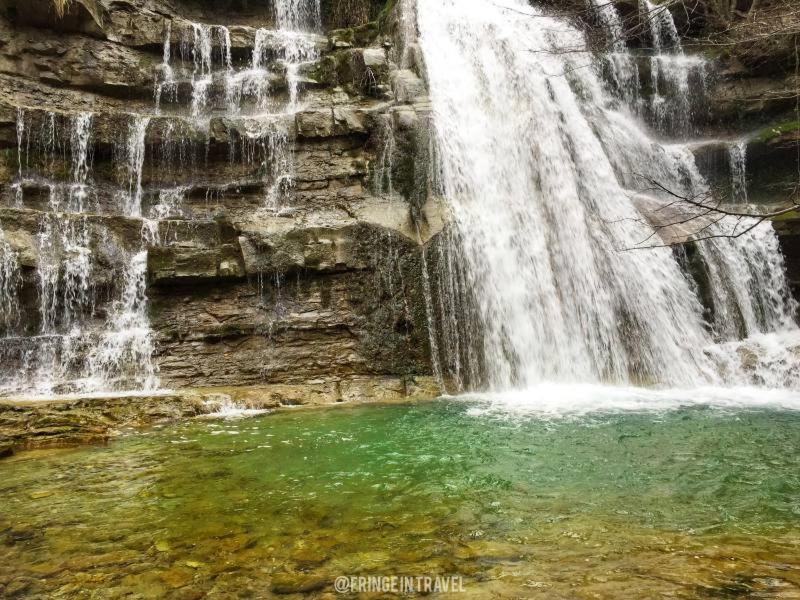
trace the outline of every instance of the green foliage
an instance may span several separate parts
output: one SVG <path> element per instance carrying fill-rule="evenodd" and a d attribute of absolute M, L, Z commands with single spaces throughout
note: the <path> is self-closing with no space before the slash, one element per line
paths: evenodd
<path fill-rule="evenodd" d="M 800 121 L 795 120 L 781 123 L 769 126 L 760 131 L 756 138 L 757 141 L 763 143 L 767 143 L 776 139 L 788 133 L 800 131 Z"/>

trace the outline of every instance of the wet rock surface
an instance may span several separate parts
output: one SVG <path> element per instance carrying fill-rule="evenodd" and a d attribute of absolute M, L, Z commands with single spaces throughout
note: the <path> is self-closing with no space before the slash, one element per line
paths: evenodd
<path fill-rule="evenodd" d="M 198 417 L 212 415 L 233 407 L 239 411 L 272 411 L 289 407 L 312 407 L 429 400 L 441 394 L 438 384 L 430 377 L 389 378 L 385 377 L 351 377 L 327 382 L 319 381 L 307 383 L 188 389 L 178 392 L 168 391 L 151 395 L 147 394 L 67 398 L 46 400 L 0 399 L 0 458 L 6 458 L 17 452 L 39 448 L 68 447 L 88 444 L 99 445 L 106 444 L 126 431 Z"/>
<path fill-rule="evenodd" d="M 300 64 L 289 64 L 272 7 L 236 2 L 224 7 L 192 2 L 77 0 L 58 18 L 48 0 L 34 0 L 35 8 L 10 0 L 0 9 L 0 229 L 20 268 L 22 307 L 15 335 L 37 336 L 44 325 L 38 283 L 49 259 L 42 232 L 53 217 L 65 220 L 64 231 L 80 228 L 86 252 L 91 316 L 83 326 L 102 331 L 133 253 L 146 249 L 147 316 L 154 336 L 154 366 L 165 388 L 293 383 L 319 379 L 333 384 L 345 377 L 407 377 L 431 373 L 421 273 L 422 244 L 441 230 L 445 212 L 434 205 L 421 210 L 409 200 L 407 176 L 392 145 L 392 116 L 402 108 L 407 129 L 414 122 L 427 90 L 408 69 L 398 78 L 392 56 L 393 31 L 383 2 L 366 2 L 348 16 L 338 7 L 323 2 L 322 23 L 352 28 L 305 35 Z M 89 116 L 88 145 L 77 156 L 76 131 L 79 115 Z M 76 160 L 88 163 L 76 183 Z M 393 78 L 402 90 L 396 99 L 390 90 Z M 14 362 L 23 363 L 22 350 L 13 350 Z M 202 97 L 198 81 L 209 79 Z M 269 91 L 253 92 L 254 81 Z M 81 195 L 79 210 L 74 207 L 77 189 Z M 63 253 L 76 241 L 64 239 Z"/>

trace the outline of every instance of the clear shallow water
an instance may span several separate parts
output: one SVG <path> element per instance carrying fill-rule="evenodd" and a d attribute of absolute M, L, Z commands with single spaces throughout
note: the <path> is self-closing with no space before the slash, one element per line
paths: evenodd
<path fill-rule="evenodd" d="M 673 597 L 798 597 L 800 587 L 800 412 L 779 408 L 715 408 L 699 406 L 640 412 L 613 401 L 610 389 L 595 405 L 616 406 L 615 412 L 581 414 L 575 411 L 526 412 L 510 409 L 514 395 L 484 399 L 447 399 L 425 404 L 289 412 L 250 419 L 193 422 L 124 437 L 107 447 L 30 453 L 0 462 L 0 585 L 30 597 L 118 597 L 130 592 L 141 597 L 267 597 L 275 591 L 322 595 L 332 592 L 336 575 L 463 575 L 466 597 L 626 598 Z M 549 389 L 572 406 L 581 388 Z"/>

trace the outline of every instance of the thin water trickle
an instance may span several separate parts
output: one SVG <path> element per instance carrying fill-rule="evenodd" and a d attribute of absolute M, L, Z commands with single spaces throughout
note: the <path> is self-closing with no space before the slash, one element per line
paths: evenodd
<path fill-rule="evenodd" d="M 128 138 L 124 151 L 127 175 L 128 193 L 121 211 L 124 215 L 134 217 L 141 217 L 142 190 L 142 175 L 145 157 L 145 145 L 147 130 L 150 121 L 150 117 L 134 115 L 129 126 Z"/>
<path fill-rule="evenodd" d="M 730 168 L 731 182 L 731 200 L 735 203 L 746 204 L 748 200 L 747 167 L 747 140 L 740 140 L 730 144 L 728 151 Z"/>
<path fill-rule="evenodd" d="M 25 111 L 21 108 L 17 108 L 16 121 L 17 152 L 18 172 L 17 180 L 12 186 L 15 192 L 15 206 L 20 209 L 23 205 L 23 155 L 27 155 L 23 151 L 23 141 L 25 138 Z"/>
<path fill-rule="evenodd" d="M 177 84 L 175 80 L 174 70 L 171 65 L 172 21 L 167 21 L 165 26 L 162 58 L 162 62 L 159 66 L 161 79 L 157 78 L 154 93 L 154 100 L 156 113 L 160 112 L 162 96 L 166 96 L 167 101 L 175 103 L 177 100 Z"/>
<path fill-rule="evenodd" d="M 21 275 L 18 257 L 6 239 L 5 233 L 0 228 L 0 333 L 7 335 L 15 333 L 20 321 L 20 307 L 18 294 L 21 283 Z"/>

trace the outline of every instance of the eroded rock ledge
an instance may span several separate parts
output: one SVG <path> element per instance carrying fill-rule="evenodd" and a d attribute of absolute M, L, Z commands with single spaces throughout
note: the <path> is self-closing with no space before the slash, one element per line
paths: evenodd
<path fill-rule="evenodd" d="M 125 429 L 138 428 L 212 414 L 232 404 L 242 409 L 272 411 L 296 407 L 327 407 L 359 404 L 430 400 L 440 395 L 439 387 L 432 377 L 355 377 L 338 381 L 234 387 L 200 388 L 132 396 L 122 395 L 103 397 L 73 397 L 49 400 L 0 399 L 0 458 L 25 450 L 48 447 L 67 447 L 84 444 L 103 444 L 120 435 Z"/>

